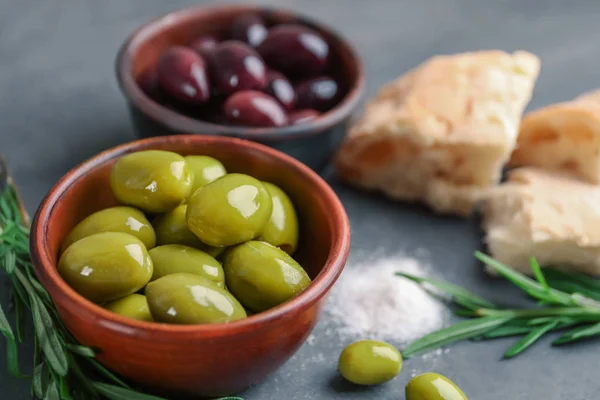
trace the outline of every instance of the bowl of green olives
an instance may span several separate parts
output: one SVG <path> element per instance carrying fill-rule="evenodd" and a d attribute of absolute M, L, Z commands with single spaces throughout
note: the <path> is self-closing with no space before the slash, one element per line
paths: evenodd
<path fill-rule="evenodd" d="M 318 320 L 326 295 L 343 269 L 350 247 L 350 226 L 343 206 L 328 184 L 304 164 L 270 147 L 237 138 L 195 135 L 178 135 L 148 138 L 109 149 L 71 170 L 50 190 L 37 211 L 31 231 L 32 259 L 39 279 L 49 293 L 65 326 L 80 343 L 98 350 L 98 360 L 109 369 L 142 386 L 170 396 L 223 396 L 241 391 L 277 369 L 303 344 Z"/>
<path fill-rule="evenodd" d="M 365 89 L 365 75 L 361 59 L 351 43 L 329 26 L 293 11 L 257 5 L 237 4 L 238 5 L 195 6 L 175 11 L 144 24 L 129 36 L 122 46 L 116 60 L 116 72 L 120 88 L 127 100 L 134 126 L 141 137 L 185 133 L 233 136 L 263 143 L 289 154 L 316 170 L 326 166 L 346 132 L 352 117 L 358 108 Z"/>

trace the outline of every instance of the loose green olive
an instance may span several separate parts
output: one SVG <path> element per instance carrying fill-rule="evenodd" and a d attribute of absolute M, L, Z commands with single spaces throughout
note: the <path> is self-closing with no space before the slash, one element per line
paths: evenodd
<path fill-rule="evenodd" d="M 338 364 L 338 369 L 344 378 L 353 383 L 360 385 L 377 385 L 388 381 L 397 376 L 401 369 L 402 365 L 402 357 L 396 348 L 389 344 L 384 342 L 368 340 L 363 340 L 348 345 L 343 351 L 340 356 Z"/>
<path fill-rule="evenodd" d="M 179 244 L 200 249 L 212 256 L 217 257 L 224 251 L 225 247 L 217 247 L 209 246 L 201 242 L 189 229 L 187 225 L 186 216 L 187 204 L 183 204 L 170 211 L 157 217 L 153 223 L 156 234 L 156 239 L 157 245 L 175 244 Z"/>
<path fill-rule="evenodd" d="M 247 175 L 239 174 L 229 174 L 197 190 L 189 199 L 186 217 L 189 229 L 203 242 L 212 246 L 229 246 L 250 240 L 258 236 L 270 217 L 272 209 L 272 203 L 271 198 L 262 183 L 256 179 Z"/>
<path fill-rule="evenodd" d="M 144 321 L 153 321 L 152 317 L 150 313 L 146 298 L 144 295 L 138 294 L 132 294 L 125 297 L 108 303 L 103 306 L 106 309 L 115 313 L 134 319 Z"/>
<path fill-rule="evenodd" d="M 278 187 L 268 182 L 262 182 L 271 197 L 272 201 L 272 212 L 269 220 L 262 231 L 260 239 L 280 248 L 291 255 L 295 252 L 298 240 L 298 218 L 292 202 L 286 193 Z"/>
<path fill-rule="evenodd" d="M 449 379 L 437 373 L 424 373 L 411 379 L 405 389 L 406 400 L 467 400 L 466 395 Z"/>
<path fill-rule="evenodd" d="M 220 263 L 210 255 L 200 250 L 187 246 L 171 244 L 156 247 L 150 250 L 149 253 L 153 263 L 154 270 L 151 281 L 153 281 L 167 275 L 175 273 L 189 273 L 202 276 L 212 281 L 220 287 L 224 287 L 225 281 L 223 269 Z"/>
<path fill-rule="evenodd" d="M 110 177 L 111 188 L 115 196 L 121 203 L 134 206 L 151 213 L 159 213 L 168 211 L 180 204 L 190 195 L 193 181 L 193 174 L 183 157 L 172 152 L 157 150 L 150 150 L 132 153 L 121 157 L 113 167 Z"/>
<path fill-rule="evenodd" d="M 280 249 L 265 242 L 255 241 L 250 241 L 230 249 L 225 253 L 223 265 L 228 289 L 244 306 L 256 312 L 260 312 L 276 306 L 291 299 L 308 287 L 311 281 L 304 269 L 290 256 Z"/>
<path fill-rule="evenodd" d="M 121 232 L 130 234 L 136 237 L 142 241 L 148 250 L 156 245 L 156 238 L 154 229 L 143 213 L 135 208 L 123 206 L 118 206 L 101 210 L 90 215 L 77 224 L 64 241 L 61 250 L 61 254 L 69 246 L 73 243 L 83 238 L 97 233 L 106 232 Z"/>
<path fill-rule="evenodd" d="M 90 300 L 99 303 L 111 301 L 134 293 L 146 285 L 149 281 L 153 272 L 153 265 L 147 250 L 142 242 L 134 236 L 119 232 L 104 232 L 85 237 L 69 246 L 61 256 L 58 266 L 58 271 L 65 281 L 78 293 Z"/>
<path fill-rule="evenodd" d="M 228 322 L 245 318 L 246 314 L 241 304 L 228 292 L 211 281 L 201 276 L 185 273 L 177 273 L 162 277 L 148 284 L 146 290 L 146 295 L 151 313 L 155 321 L 179 324 L 207 324 Z"/>
<path fill-rule="evenodd" d="M 199 188 L 227 174 L 226 170 L 221 162 L 211 157 L 205 156 L 187 156 L 185 159 L 194 175 L 194 179 L 192 189 L 192 193 L 196 191 Z"/>

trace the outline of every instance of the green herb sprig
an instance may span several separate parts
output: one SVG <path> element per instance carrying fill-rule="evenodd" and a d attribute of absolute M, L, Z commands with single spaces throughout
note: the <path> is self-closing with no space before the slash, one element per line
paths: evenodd
<path fill-rule="evenodd" d="M 419 284 L 434 294 L 444 293 L 450 295 L 455 306 L 457 315 L 470 318 L 422 337 L 404 348 L 402 355 L 406 358 L 456 342 L 468 339 L 475 340 L 489 340 L 503 337 L 522 336 L 504 354 L 504 358 L 512 358 L 522 353 L 547 334 L 551 332 L 569 329 L 551 343 L 556 346 L 600 336 L 600 281 L 579 273 L 549 268 L 544 275 L 535 258 L 531 258 L 530 263 L 535 280 L 517 272 L 487 255 L 477 251 L 475 257 L 501 276 L 508 280 L 538 302 L 539 307 L 529 308 L 502 308 L 462 287 L 452 284 L 399 272 L 395 275 L 407 278 Z"/>
<path fill-rule="evenodd" d="M 15 315 L 15 328 L 13 330 L 0 304 L 0 331 L 6 339 L 7 347 L 7 369 L 12 376 L 18 378 L 32 378 L 32 396 L 37 399 L 54 400 L 92 399 L 127 400 L 167 400 L 163 398 L 146 394 L 132 387 L 95 360 L 96 353 L 92 348 L 83 346 L 76 341 L 64 326 L 49 295 L 35 276 L 30 257 L 28 219 L 22 208 L 17 192 L 11 180 L 7 178 L 6 170 L 0 160 L 0 269 L 6 273 L 10 281 L 12 291 L 11 308 Z M 35 333 L 34 340 L 34 367 L 32 376 L 27 376 L 21 372 L 18 362 L 18 345 L 24 341 L 24 325 L 28 310 L 32 320 Z M 239 397 L 226 397 L 219 400 L 244 400 Z"/>

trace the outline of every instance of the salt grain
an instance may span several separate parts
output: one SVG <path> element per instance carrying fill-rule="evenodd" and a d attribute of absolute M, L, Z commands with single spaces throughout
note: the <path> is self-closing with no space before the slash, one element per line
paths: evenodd
<path fill-rule="evenodd" d="M 355 264 L 349 263 L 332 292 L 326 311 L 334 323 L 338 326 L 337 333 L 343 336 L 359 339 L 376 339 L 390 341 L 397 345 L 406 344 L 442 327 L 449 315 L 445 305 L 424 291 L 420 286 L 409 280 L 395 275 L 396 272 L 403 272 L 419 276 L 427 276 L 428 265 L 414 258 L 399 254 L 393 257 L 388 257 L 370 262 L 366 261 Z"/>

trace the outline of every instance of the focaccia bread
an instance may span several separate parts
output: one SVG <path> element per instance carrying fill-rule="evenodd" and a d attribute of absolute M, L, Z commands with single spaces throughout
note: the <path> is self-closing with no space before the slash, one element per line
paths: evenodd
<path fill-rule="evenodd" d="M 571 268 L 591 274 L 600 274 L 600 186 L 589 183 L 565 172 L 551 171 L 528 167 L 516 169 L 510 172 L 508 181 L 487 194 L 482 206 L 485 241 L 492 256 L 515 269 L 527 274 L 532 274 L 529 261 L 530 256 L 535 257 L 541 266 L 554 266 Z"/>
<path fill-rule="evenodd" d="M 510 166 L 536 166 L 547 169 L 569 171 L 590 182 L 600 184 L 600 90 L 585 93 L 571 101 L 551 105 L 534 111 L 527 114 L 522 121 L 517 148 L 510 159 Z"/>
<path fill-rule="evenodd" d="M 396 80 L 384 86 L 375 98 L 368 103 L 363 117 L 351 128 L 336 157 L 336 167 L 340 179 L 365 189 L 378 190 L 395 199 L 425 202 L 438 212 L 468 215 L 483 191 L 500 180 L 502 168 L 514 149 L 519 124 L 523 111 L 530 99 L 540 66 L 539 58 L 522 50 L 511 54 L 500 51 L 483 51 L 453 55 L 435 56 Z"/>

